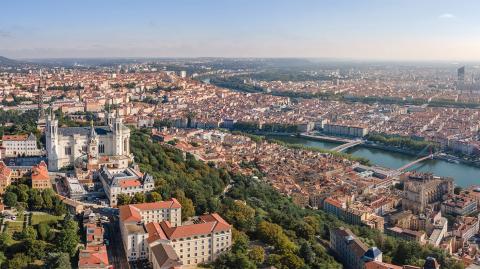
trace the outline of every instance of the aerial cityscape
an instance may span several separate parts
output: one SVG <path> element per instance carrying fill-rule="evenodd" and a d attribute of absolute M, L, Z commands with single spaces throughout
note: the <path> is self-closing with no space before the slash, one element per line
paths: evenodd
<path fill-rule="evenodd" d="M 273 0 L 258 1 L 182 0 L 170 2 L 152 1 L 64 1 L 43 0 L 1 3 L 0 33 L 0 269 L 42 268 L 119 269 L 242 268 L 313 269 L 480 269 L 480 39 L 479 3 L 473 0 L 377 1 L 301 1 Z"/>

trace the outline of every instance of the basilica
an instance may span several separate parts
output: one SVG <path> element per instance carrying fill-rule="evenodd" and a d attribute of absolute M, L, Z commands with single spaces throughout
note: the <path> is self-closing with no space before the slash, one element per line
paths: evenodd
<path fill-rule="evenodd" d="M 96 160 L 105 157 L 125 157 L 130 156 L 129 143 L 130 133 L 130 129 L 124 125 L 122 119 L 118 113 L 107 113 L 105 120 L 105 126 L 93 126 L 93 124 L 89 127 L 72 127 L 58 128 L 58 121 L 53 113 L 47 116 L 45 132 L 46 132 L 46 148 L 48 156 L 48 169 L 51 171 L 56 171 L 66 167 L 73 167 L 79 159 Z"/>

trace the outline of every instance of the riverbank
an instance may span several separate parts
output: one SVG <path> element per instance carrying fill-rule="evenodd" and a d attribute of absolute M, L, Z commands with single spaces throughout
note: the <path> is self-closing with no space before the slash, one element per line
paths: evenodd
<path fill-rule="evenodd" d="M 370 160 L 370 165 L 393 169 L 397 169 L 419 158 L 417 152 L 407 151 L 403 149 L 393 148 L 382 145 L 364 144 L 346 150 L 349 155 L 360 157 Z M 406 170 L 415 170 L 421 172 L 429 172 L 439 176 L 454 178 L 457 185 L 463 187 L 467 187 L 476 184 L 480 181 L 480 168 L 475 166 L 464 163 L 455 163 L 444 160 L 444 157 L 440 156 L 434 160 L 428 159 Z M 300 144 L 310 147 L 326 149 L 332 149 L 340 144 L 326 141 L 321 141 L 308 139 L 295 136 L 275 136 L 271 139 L 283 140 L 285 143 Z"/>

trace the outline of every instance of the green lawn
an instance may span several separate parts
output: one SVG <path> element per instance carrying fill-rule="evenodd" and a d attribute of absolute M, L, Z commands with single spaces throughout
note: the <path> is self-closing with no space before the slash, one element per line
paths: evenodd
<path fill-rule="evenodd" d="M 44 213 L 33 213 L 32 217 L 31 218 L 31 225 L 33 226 L 38 224 L 41 222 L 50 222 L 57 221 L 63 219 L 63 217 L 61 216 L 55 216 L 50 214 Z"/>
<path fill-rule="evenodd" d="M 23 229 L 24 216 L 20 216 L 22 217 L 16 217 L 18 218 L 14 221 L 9 221 L 5 220 L 5 223 L 9 223 L 8 224 L 7 232 L 12 235 L 17 231 L 17 232 L 21 232 Z"/>

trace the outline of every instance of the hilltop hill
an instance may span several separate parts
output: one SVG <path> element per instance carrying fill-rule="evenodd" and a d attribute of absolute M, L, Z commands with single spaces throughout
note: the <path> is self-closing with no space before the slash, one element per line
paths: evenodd
<path fill-rule="evenodd" d="M 11 59 L 1 56 L 0 57 L 0 65 L 11 66 L 15 66 L 21 64 L 21 62 L 16 60 Z"/>

